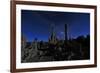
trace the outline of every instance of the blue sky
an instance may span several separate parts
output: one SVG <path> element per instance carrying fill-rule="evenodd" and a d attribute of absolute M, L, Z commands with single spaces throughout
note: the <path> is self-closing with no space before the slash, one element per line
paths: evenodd
<path fill-rule="evenodd" d="M 88 13 L 83 13 L 67 12 L 60 12 L 46 11 L 42 11 L 22 10 L 21 13 L 21 31 L 23 36 L 27 38 L 26 39 L 29 41 L 33 41 L 36 37 L 39 40 L 48 41 L 48 39 L 50 36 L 50 25 L 53 24 L 55 25 L 55 29 L 57 37 L 61 39 L 63 39 L 64 33 L 64 24 L 68 24 L 68 35 L 72 37 L 73 38 L 75 38 L 81 35 L 86 36 L 84 35 L 90 34 L 90 14 Z"/>

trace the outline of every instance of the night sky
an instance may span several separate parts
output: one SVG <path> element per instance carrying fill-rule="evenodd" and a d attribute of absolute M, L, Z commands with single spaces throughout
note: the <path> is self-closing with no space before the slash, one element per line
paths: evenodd
<path fill-rule="evenodd" d="M 27 40 L 28 41 L 33 41 L 35 37 L 36 38 L 40 41 L 42 40 L 44 41 L 48 41 L 48 39 L 50 36 L 50 25 L 54 24 L 55 26 L 55 30 L 57 37 L 57 38 L 62 39 L 64 39 L 64 24 L 68 24 L 68 37 L 74 38 L 78 38 L 77 37 L 82 35 L 84 36 L 90 34 L 90 14 L 88 13 L 83 13 L 67 12 L 60 12 L 46 11 L 42 11 L 26 10 L 21 10 L 21 30 L 22 34 Z"/>

